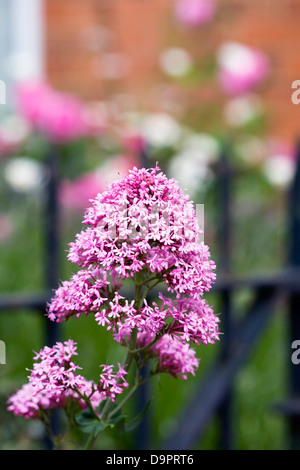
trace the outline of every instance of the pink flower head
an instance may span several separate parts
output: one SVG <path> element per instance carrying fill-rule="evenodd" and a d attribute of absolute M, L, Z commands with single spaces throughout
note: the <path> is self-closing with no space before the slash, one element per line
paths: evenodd
<path fill-rule="evenodd" d="M 92 406 L 97 407 L 101 401 L 108 396 L 104 393 L 99 391 L 98 386 L 91 381 L 87 381 L 84 377 L 77 373 L 78 366 L 72 361 L 72 357 L 77 354 L 76 349 L 76 345 L 71 339 L 62 343 L 59 342 L 52 348 L 45 346 L 34 358 L 35 362 L 29 378 L 29 383 L 26 384 L 8 399 L 8 410 L 13 412 L 16 415 L 20 415 L 26 418 L 38 419 L 42 410 L 50 410 L 56 408 L 64 408 L 68 401 L 75 401 L 82 409 L 86 408 L 86 404 L 76 390 L 82 395 L 90 396 Z"/>
<path fill-rule="evenodd" d="M 262 52 L 239 43 L 230 42 L 225 44 L 220 48 L 217 59 L 218 60 L 219 76 L 219 83 L 224 92 L 230 95 L 244 94 L 251 91 L 262 83 L 267 77 L 270 71 L 270 63 L 268 57 Z"/>
<path fill-rule="evenodd" d="M 119 363 L 118 365 L 118 372 L 115 374 L 113 374 L 113 366 L 109 365 L 102 365 L 103 371 L 100 375 L 100 383 L 98 388 L 105 398 L 109 397 L 114 402 L 117 394 L 121 394 L 124 388 L 127 388 L 129 385 L 124 377 L 127 373 L 124 368 L 123 369 Z"/>
<path fill-rule="evenodd" d="M 185 26 L 190 27 L 195 27 L 203 25 L 208 23 L 214 18 L 217 8 L 215 0 L 177 0 L 175 4 L 175 16 L 179 23 Z"/>
<path fill-rule="evenodd" d="M 48 409 L 61 408 L 61 401 L 57 399 L 57 397 L 52 398 L 49 393 L 45 391 L 41 391 L 37 392 L 35 388 L 31 383 L 28 383 L 23 385 L 21 389 L 11 396 L 8 401 L 8 411 L 12 412 L 16 415 L 20 415 L 27 419 L 38 419 L 40 416 L 40 411 Z"/>
<path fill-rule="evenodd" d="M 56 142 L 65 142 L 90 135 L 92 126 L 92 134 L 94 129 L 91 123 L 91 112 L 80 100 L 71 95 L 59 92 L 53 89 L 47 83 L 26 83 L 19 86 L 16 91 L 16 103 L 20 113 L 31 125 L 35 129 L 43 133 L 50 139 Z"/>
<path fill-rule="evenodd" d="M 56 391 L 43 389 L 37 391 L 36 387 L 31 382 L 25 384 L 14 394 L 8 399 L 8 405 L 7 409 L 17 415 L 22 416 L 27 419 L 40 419 L 42 410 L 51 410 L 60 408 L 63 409 L 70 401 L 75 402 L 79 405 L 81 409 L 85 409 L 87 406 L 84 400 L 76 392 L 71 389 L 66 390 L 62 393 L 57 394 Z M 103 394 L 97 391 L 96 386 L 92 381 L 86 381 L 82 376 L 80 383 L 78 378 L 77 389 L 82 395 L 91 396 L 90 401 L 95 410 L 103 399 Z"/>
<path fill-rule="evenodd" d="M 71 339 L 63 343 L 58 342 L 52 347 L 44 347 L 34 358 L 35 361 L 29 378 L 29 382 L 8 399 L 8 410 L 13 412 L 16 415 L 21 415 L 26 418 L 39 419 L 41 410 L 50 410 L 56 408 L 64 408 L 67 402 L 71 400 L 77 402 L 82 409 L 86 408 L 86 403 L 82 396 L 89 397 L 92 406 L 96 409 L 102 400 L 109 398 L 114 401 L 117 394 L 121 394 L 128 384 L 125 378 L 127 372 L 118 363 L 118 371 L 114 374 L 112 365 L 102 365 L 103 371 L 100 375 L 100 379 L 97 384 L 87 380 L 76 371 L 80 368 L 72 361 L 73 356 L 78 354 L 76 344 Z"/>
<path fill-rule="evenodd" d="M 79 317 L 80 315 L 92 312 L 96 313 L 108 299 L 108 291 L 107 287 L 109 283 L 107 279 L 107 273 L 100 269 L 91 267 L 93 268 L 80 271 L 72 276 L 71 281 L 64 281 L 61 286 L 57 289 L 55 297 L 49 306 L 48 311 L 48 315 L 51 320 L 59 322 L 66 320 L 71 316 Z"/>
<path fill-rule="evenodd" d="M 156 360 L 156 364 L 154 366 L 154 373 L 167 373 L 176 378 L 180 377 L 186 380 L 189 373 L 195 376 L 195 372 L 199 365 L 199 360 L 196 356 L 195 350 L 190 347 L 190 345 L 169 334 L 166 334 L 159 339 L 151 346 L 150 343 L 155 339 L 155 335 L 139 332 L 137 338 L 137 348 L 147 348 L 147 356 Z M 128 341 L 129 339 L 130 331 L 124 331 L 124 336 L 120 339 L 120 343 L 124 345 L 124 337 Z"/>
<path fill-rule="evenodd" d="M 195 370 L 199 365 L 199 361 L 195 355 L 195 350 L 190 348 L 189 344 L 185 344 L 168 334 L 166 334 L 156 343 L 151 348 L 152 355 L 158 359 L 158 372 L 166 372 L 175 377 L 175 378 L 180 377 L 186 380 L 188 372 L 195 376 Z"/>
<path fill-rule="evenodd" d="M 149 170 L 134 168 L 124 177 L 113 183 L 93 200 L 86 212 L 83 221 L 87 228 L 77 235 L 75 242 L 70 243 L 69 260 L 79 265 L 81 270 L 58 289 L 48 307 L 49 319 L 56 321 L 61 321 L 71 316 L 92 313 L 100 325 L 112 330 L 114 338 L 118 341 L 135 328 L 150 335 L 154 335 L 164 330 L 167 320 L 173 318 L 170 333 L 184 341 L 211 343 L 218 338 L 218 319 L 202 298 L 203 294 L 209 290 L 215 279 L 214 264 L 210 259 L 209 248 L 198 239 L 201 233 L 193 204 L 174 179 L 168 179 L 157 167 Z M 142 273 L 144 285 L 153 278 L 164 284 L 167 292 L 175 294 L 175 299 L 169 299 L 161 294 L 162 303 L 149 305 L 145 299 L 141 306 L 132 299 L 127 299 L 118 291 L 123 281 L 129 278 L 134 278 Z"/>
<path fill-rule="evenodd" d="M 67 390 L 81 384 L 82 377 L 76 373 L 79 368 L 72 360 L 72 356 L 77 355 L 77 348 L 72 339 L 63 343 L 57 342 L 53 348 L 46 346 L 34 357 L 35 361 L 29 377 L 29 381 L 33 386 L 37 392 L 41 390 L 44 391 L 49 391 L 50 394 L 56 394 L 57 398 Z"/>

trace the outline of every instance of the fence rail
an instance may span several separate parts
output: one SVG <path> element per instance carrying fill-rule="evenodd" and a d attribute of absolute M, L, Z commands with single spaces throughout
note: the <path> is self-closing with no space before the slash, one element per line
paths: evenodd
<path fill-rule="evenodd" d="M 190 402 L 188 407 L 184 409 L 177 430 L 163 445 L 163 449 L 176 450 L 192 449 L 202 436 L 212 417 L 221 409 L 221 417 L 227 425 L 222 427 L 221 442 L 222 448 L 229 449 L 233 447 L 232 436 L 233 423 L 230 416 L 232 396 L 228 401 L 228 393 L 231 393 L 235 377 L 249 356 L 260 336 L 264 331 L 272 315 L 274 304 L 277 299 L 276 291 L 271 288 L 259 289 L 257 296 L 240 325 L 234 326 L 231 336 L 235 338 L 231 343 L 226 357 L 222 354 L 211 368 L 206 378 L 200 384 Z"/>

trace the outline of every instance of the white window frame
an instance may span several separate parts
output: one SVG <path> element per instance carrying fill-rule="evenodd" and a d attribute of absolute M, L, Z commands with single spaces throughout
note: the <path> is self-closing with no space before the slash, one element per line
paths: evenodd
<path fill-rule="evenodd" d="M 6 2 L 6 7 L 5 12 L 6 18 L 0 20 L 6 22 L 6 38 L 4 38 L 6 42 L 5 48 L 0 48 L 0 53 L 6 54 L 6 57 L 0 57 L 1 62 L 3 60 L 2 72 L 4 76 L 0 78 L 6 83 L 7 97 L 7 105 L 13 104 L 10 95 L 12 88 L 16 83 L 28 80 L 43 80 L 45 71 L 45 50 L 44 27 L 44 0 L 0 0 L 0 2 Z"/>

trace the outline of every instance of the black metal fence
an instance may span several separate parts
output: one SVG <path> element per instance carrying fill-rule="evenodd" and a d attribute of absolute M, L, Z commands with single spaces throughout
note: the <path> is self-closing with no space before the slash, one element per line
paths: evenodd
<path fill-rule="evenodd" d="M 163 443 L 163 449 L 191 449 L 199 442 L 212 418 L 218 414 L 221 420 L 219 449 L 235 449 L 235 419 L 233 411 L 233 394 L 235 378 L 249 357 L 273 316 L 278 300 L 285 299 L 289 314 L 287 319 L 289 333 L 286 348 L 290 352 L 292 343 L 300 338 L 300 146 L 298 144 L 295 176 L 288 195 L 287 204 L 288 235 L 285 265 L 276 275 L 268 276 L 235 277 L 230 275 L 231 254 L 230 247 L 232 223 L 231 209 L 232 205 L 231 195 L 232 177 L 228 156 L 224 151 L 219 174 L 219 210 L 221 222 L 220 232 L 221 264 L 222 272 L 213 288 L 220 297 L 222 304 L 222 351 L 207 375 L 200 383 L 192 398 L 183 410 L 177 430 Z M 279 412 L 285 415 L 288 425 L 287 445 L 291 449 L 300 449 L 300 364 L 293 363 L 289 353 L 286 368 L 289 372 L 288 396 L 284 403 L 274 404 L 274 412 Z M 244 288 L 251 289 L 254 297 L 252 304 L 244 313 L 239 321 L 232 316 L 232 300 L 234 292 Z"/>
<path fill-rule="evenodd" d="M 248 278 L 234 277 L 230 274 L 231 256 L 230 248 L 232 224 L 232 195 L 231 191 L 233 174 L 230 167 L 228 158 L 230 149 L 224 148 L 220 161 L 218 180 L 219 196 L 220 240 L 221 255 L 220 264 L 222 271 L 213 289 L 221 300 L 222 324 L 222 350 L 207 374 L 200 382 L 189 402 L 183 405 L 176 429 L 161 446 L 162 449 L 175 450 L 193 449 L 200 440 L 213 417 L 219 415 L 221 424 L 220 431 L 220 449 L 235 449 L 234 432 L 235 423 L 233 410 L 235 378 L 247 360 L 271 319 L 278 300 L 284 295 L 288 306 L 289 335 L 287 349 L 289 350 L 293 341 L 300 340 L 300 145 L 298 145 L 297 166 L 287 205 L 289 239 L 285 267 L 274 276 L 252 276 Z M 36 310 L 44 314 L 47 301 L 53 296 L 53 290 L 57 287 L 59 276 L 59 218 L 58 187 L 59 183 L 57 150 L 54 146 L 49 154 L 47 163 L 49 176 L 46 190 L 45 221 L 45 269 L 46 291 L 27 295 L 17 293 L 6 295 L 0 295 L 0 311 L 24 309 Z M 289 392 L 286 402 L 276 406 L 276 411 L 285 414 L 288 423 L 289 435 L 289 448 L 300 449 L 300 365 L 293 364 L 290 357 L 286 367 L 290 371 Z M 235 292 L 242 288 L 252 289 L 254 297 L 253 303 L 238 321 L 232 314 L 232 299 Z M 59 325 L 45 319 L 45 344 L 52 345 L 59 339 Z M 136 448 L 151 448 L 148 424 L 146 420 L 139 431 Z M 139 397 L 141 403 L 146 400 L 147 389 L 143 388 Z M 142 155 L 142 166 L 147 166 L 147 156 Z"/>

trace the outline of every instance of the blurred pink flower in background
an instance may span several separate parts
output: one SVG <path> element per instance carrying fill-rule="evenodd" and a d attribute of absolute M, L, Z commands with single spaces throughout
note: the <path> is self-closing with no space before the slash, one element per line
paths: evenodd
<path fill-rule="evenodd" d="M 263 101 L 258 94 L 250 93 L 248 94 L 244 94 L 241 96 L 236 96 L 226 102 L 223 112 L 224 120 L 226 124 L 233 128 L 238 128 L 244 126 L 248 124 L 252 121 L 261 117 L 262 117 L 265 111 L 265 107 Z"/>
<path fill-rule="evenodd" d="M 60 192 L 60 204 L 65 208 L 76 211 L 83 211 L 87 206 L 90 199 L 94 199 L 98 193 L 102 193 L 110 183 L 124 176 L 135 163 L 133 158 L 121 155 L 109 159 L 101 166 L 89 173 L 84 174 L 72 181 L 66 180 L 62 182 Z"/>
<path fill-rule="evenodd" d="M 175 9 L 174 13 L 176 18 L 178 22 L 185 26 L 192 27 L 196 27 L 210 22 L 214 18 L 217 8 L 215 0 L 177 0 L 175 4 Z"/>
<path fill-rule="evenodd" d="M 0 214 L 0 243 L 6 242 L 5 241 L 9 238 L 10 238 L 13 232 L 13 224 L 11 218 L 6 215 L 2 214 Z"/>
<path fill-rule="evenodd" d="M 138 131 L 133 131 L 127 130 L 122 133 L 121 140 L 123 145 L 126 151 L 133 155 L 140 156 L 141 154 L 145 149 L 147 145 L 147 143 L 145 139 Z"/>
<path fill-rule="evenodd" d="M 296 150 L 295 146 L 290 143 L 290 142 L 275 138 L 271 138 L 267 143 L 270 155 L 280 155 L 288 160 L 294 161 L 295 163 L 296 159 Z"/>
<path fill-rule="evenodd" d="M 102 129 L 95 117 L 95 110 L 75 97 L 69 94 L 59 92 L 53 89 L 47 83 L 39 83 L 32 82 L 19 85 L 16 90 L 16 105 L 19 112 L 31 125 L 35 129 L 43 133 L 52 140 L 58 142 L 64 142 L 95 134 L 95 128 L 99 133 Z"/>
<path fill-rule="evenodd" d="M 89 102 L 91 103 L 86 103 L 83 115 L 87 128 L 87 135 L 92 137 L 96 137 L 100 134 L 106 129 L 107 125 L 104 117 L 102 104 L 95 101 Z"/>
<path fill-rule="evenodd" d="M 266 54 L 258 50 L 236 42 L 229 42 L 222 45 L 217 53 L 218 75 L 220 85 L 224 92 L 231 95 L 236 95 L 246 93 L 252 90 L 265 81 L 270 72 L 270 61 Z"/>
<path fill-rule="evenodd" d="M 8 156 L 16 152 L 22 144 L 26 139 L 30 133 L 30 128 L 27 124 L 21 117 L 14 115 L 8 115 L 1 119 L 0 130 L 0 156 Z"/>
<path fill-rule="evenodd" d="M 138 166 L 138 159 L 133 155 L 117 155 L 113 157 L 106 160 L 101 167 L 97 170 L 103 179 L 104 185 L 104 190 L 112 183 L 124 177 L 134 166 Z"/>
<path fill-rule="evenodd" d="M 296 171 L 296 148 L 289 143 L 278 139 L 270 139 L 267 143 L 267 157 L 264 163 L 263 172 L 266 178 L 272 185 L 282 189 L 288 188 L 292 182 Z"/>
<path fill-rule="evenodd" d="M 103 191 L 104 187 L 104 184 L 97 172 L 91 172 L 83 175 L 72 181 L 65 180 L 61 183 L 60 194 L 60 202 L 63 207 L 73 210 L 81 210 L 85 209 L 90 199 L 94 198 L 98 193 Z"/>
<path fill-rule="evenodd" d="M 18 147 L 18 145 L 19 143 L 9 139 L 6 139 L 5 135 L 2 134 L 1 129 L 0 130 L 0 157 L 2 156 L 6 156 L 10 155 L 15 152 L 15 151 Z"/>

